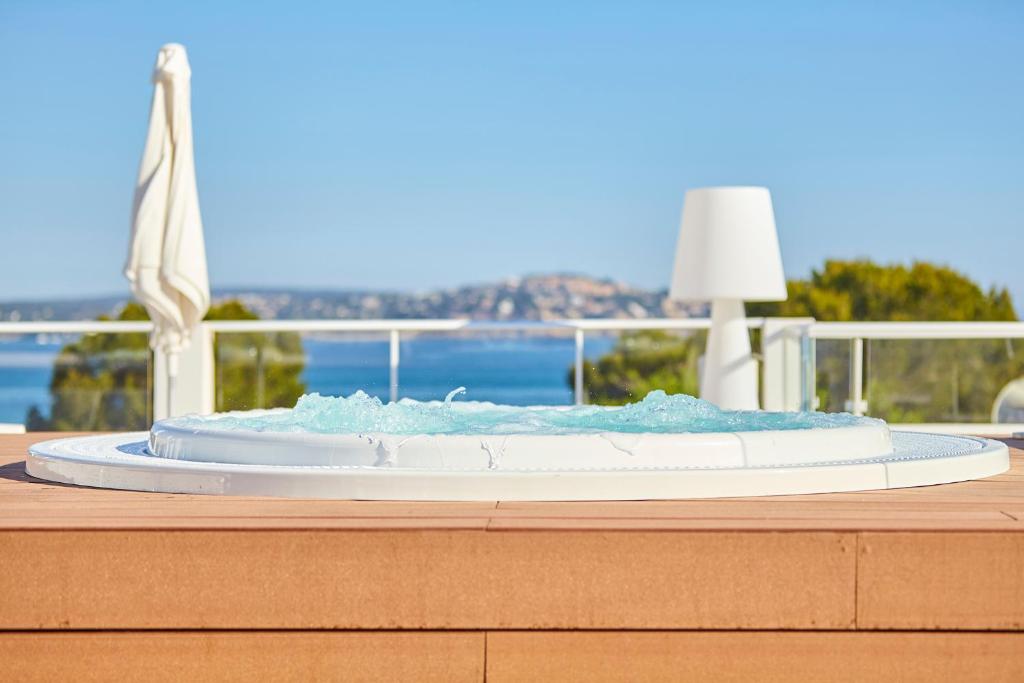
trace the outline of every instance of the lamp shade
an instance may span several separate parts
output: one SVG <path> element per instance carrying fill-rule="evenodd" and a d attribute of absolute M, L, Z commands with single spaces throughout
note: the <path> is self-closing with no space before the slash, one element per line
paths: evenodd
<path fill-rule="evenodd" d="M 670 298 L 679 300 L 706 301 L 717 299 L 735 299 L 747 301 L 780 301 L 786 299 L 787 294 L 770 193 L 764 187 L 714 187 L 689 190 L 685 197 L 674 271 L 670 289 Z"/>

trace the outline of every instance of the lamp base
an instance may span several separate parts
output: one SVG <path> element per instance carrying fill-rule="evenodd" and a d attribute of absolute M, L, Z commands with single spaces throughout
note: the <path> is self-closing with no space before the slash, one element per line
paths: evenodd
<path fill-rule="evenodd" d="M 708 337 L 700 389 L 700 397 L 728 410 L 759 410 L 757 365 L 751 355 L 749 332 L 747 328 L 743 301 L 735 299 L 717 299 L 712 302 L 711 327 Z"/>

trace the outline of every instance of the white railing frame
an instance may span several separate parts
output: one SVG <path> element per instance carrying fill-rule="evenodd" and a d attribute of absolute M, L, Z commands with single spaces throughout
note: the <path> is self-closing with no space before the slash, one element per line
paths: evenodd
<path fill-rule="evenodd" d="M 154 325 L 149 321 L 100 321 L 36 321 L 0 322 L 0 335 L 60 334 L 85 334 L 151 332 Z"/>
<path fill-rule="evenodd" d="M 953 339 L 991 339 L 1024 338 L 1024 322 L 816 322 L 806 328 L 806 334 L 812 338 L 838 340 L 868 339 L 887 340 L 910 339 L 932 340 Z"/>

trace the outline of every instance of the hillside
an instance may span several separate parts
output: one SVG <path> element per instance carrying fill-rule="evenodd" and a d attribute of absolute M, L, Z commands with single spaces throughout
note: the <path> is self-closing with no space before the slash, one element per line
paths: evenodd
<path fill-rule="evenodd" d="M 616 281 L 571 274 L 545 274 L 418 293 L 383 291 L 326 290 L 322 291 L 249 288 L 231 288 L 213 291 L 215 300 L 238 298 L 265 319 L 302 319 L 467 318 L 479 320 L 547 320 L 563 318 L 621 318 L 680 317 L 702 314 L 705 307 L 668 302 L 665 292 L 639 289 Z M 70 320 L 93 319 L 99 315 L 115 313 L 127 301 L 127 297 L 95 297 L 91 298 L 42 301 L 0 302 L 0 320 Z"/>

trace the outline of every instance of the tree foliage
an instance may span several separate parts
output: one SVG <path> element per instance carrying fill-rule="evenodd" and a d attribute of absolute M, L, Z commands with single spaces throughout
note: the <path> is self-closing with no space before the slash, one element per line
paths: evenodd
<path fill-rule="evenodd" d="M 697 362 L 702 346 L 664 331 L 653 330 L 622 334 L 612 351 L 601 357 L 594 365 L 584 365 L 584 384 L 591 402 L 609 405 L 620 405 L 642 399 L 650 390 L 661 389 L 669 393 L 697 394 L 698 390 L 697 377 Z M 569 369 L 569 385 L 574 385 L 574 371 Z"/>
<path fill-rule="evenodd" d="M 747 305 L 749 316 L 810 316 L 820 321 L 1009 321 L 1017 320 L 1011 297 L 1005 289 L 984 290 L 966 276 L 948 267 L 918 261 L 910 265 L 881 265 L 865 260 L 829 260 L 806 280 L 791 280 L 788 284 L 789 298 L 783 302 Z M 1024 374 L 1024 345 L 1018 340 L 941 340 L 933 341 L 879 340 L 866 342 L 865 386 L 870 414 L 895 422 L 949 421 L 988 421 L 993 398 L 1007 382 Z M 648 388 L 665 388 L 654 379 L 680 372 L 674 384 L 697 388 L 695 362 L 679 365 L 667 360 L 659 365 L 657 358 L 627 353 L 629 346 L 641 346 L 651 332 L 625 334 L 617 347 L 586 371 L 588 394 L 595 403 L 617 403 L 642 397 Z M 849 394 L 849 342 L 821 340 L 817 341 L 817 392 L 820 410 L 844 411 Z M 704 348 L 700 338 L 661 338 L 658 358 L 695 358 Z M 645 372 L 652 380 L 644 383 Z"/>
<path fill-rule="evenodd" d="M 924 262 L 916 262 L 911 265 L 882 265 L 866 260 L 827 260 L 821 270 L 813 270 L 808 280 L 791 280 L 787 283 L 788 299 L 782 302 L 748 304 L 747 313 L 754 316 L 810 316 L 822 321 L 1014 321 L 1016 317 L 1010 295 L 1006 289 L 992 289 L 987 292 L 966 276 L 948 267 Z"/>
<path fill-rule="evenodd" d="M 26 422 L 29 430 L 138 430 L 147 428 L 152 418 L 152 358 L 147 335 L 142 333 L 88 334 L 62 348 L 57 357 L 49 389 L 51 399 L 48 417 L 36 405 L 30 409 Z M 215 338 L 216 404 L 217 411 L 262 407 L 291 406 L 306 389 L 301 377 L 305 361 L 300 335 L 293 333 L 226 333 Z M 236 299 L 211 306 L 206 320 L 250 320 L 259 318 Z M 148 320 L 145 308 L 132 301 L 118 314 L 117 321 Z"/>
<path fill-rule="evenodd" d="M 278 407 L 291 407 L 306 390 L 301 376 L 306 362 L 300 335 L 294 332 L 264 333 L 240 333 L 218 334 L 215 341 L 216 375 L 216 393 L 215 402 L 217 411 Z M 230 300 L 210 309 L 206 320 L 255 320 L 259 317 L 237 300 Z"/>

